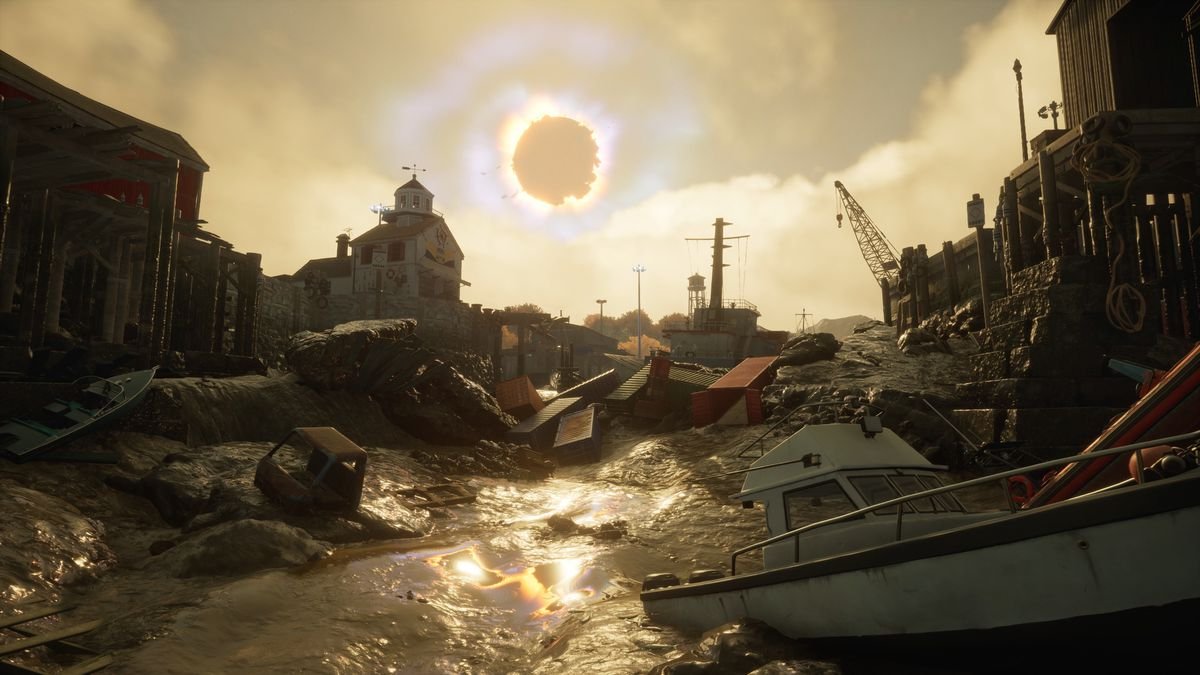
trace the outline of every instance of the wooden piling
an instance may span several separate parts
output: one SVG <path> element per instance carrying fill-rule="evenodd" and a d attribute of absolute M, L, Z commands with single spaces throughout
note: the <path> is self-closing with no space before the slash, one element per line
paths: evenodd
<path fill-rule="evenodd" d="M 990 326 L 989 314 L 990 308 L 990 281 L 993 275 L 991 270 L 992 256 L 989 252 L 992 248 L 992 232 L 981 227 L 975 227 L 976 237 L 977 261 L 979 277 L 981 305 L 985 328 Z"/>
<path fill-rule="evenodd" d="M 46 294 L 46 311 L 43 326 L 44 334 L 56 334 L 61 333 L 61 312 L 66 268 L 71 252 L 71 243 L 67 241 L 54 247 L 53 258 L 49 265 L 48 282 Z"/>
<path fill-rule="evenodd" d="M 28 200 L 25 200 L 25 207 L 14 197 L 10 205 L 6 238 L 0 261 L 0 313 L 8 313 L 12 311 L 24 241 L 24 234 L 28 226 Z"/>
<path fill-rule="evenodd" d="M 1103 210 L 1104 206 L 1103 199 L 1097 190 L 1089 183 L 1087 187 L 1088 219 L 1091 233 L 1092 247 L 1091 254 L 1105 261 L 1111 270 L 1109 252 L 1109 234 Z"/>
<path fill-rule="evenodd" d="M 954 246 L 952 241 L 944 241 L 942 251 L 945 274 L 945 282 L 948 308 L 953 311 L 960 301 L 960 287 Z"/>
<path fill-rule="evenodd" d="M 1043 150 L 1038 153 L 1039 180 L 1041 189 L 1042 215 L 1043 215 L 1042 232 L 1046 259 L 1051 259 L 1062 255 L 1062 235 L 1059 218 L 1059 211 L 1058 192 L 1055 172 L 1054 161 L 1047 151 Z"/>
<path fill-rule="evenodd" d="M 0 122 L 0 252 L 7 252 L 5 244 L 10 223 L 12 219 L 12 186 L 16 154 L 17 136 L 17 131 L 15 127 Z M 1 266 L 7 261 L 0 261 Z"/>
<path fill-rule="evenodd" d="M 157 181 L 151 185 L 145 242 L 145 252 L 142 259 L 142 280 L 139 288 L 138 343 L 143 349 L 146 357 L 150 363 L 158 363 L 159 350 L 154 340 L 155 336 L 154 328 L 157 320 L 157 290 L 159 282 L 159 266 L 160 244 L 162 229 L 163 211 L 161 207 L 165 190 L 163 183 Z"/>
<path fill-rule="evenodd" d="M 127 237 L 121 237 L 120 264 L 115 271 L 118 278 L 116 300 L 112 326 L 113 342 L 123 345 L 128 314 L 128 304 L 130 292 L 130 281 L 132 266 L 133 244 Z"/>
<path fill-rule="evenodd" d="M 882 294 L 883 308 L 883 316 L 885 325 L 892 326 L 893 320 L 891 302 L 891 285 L 888 278 L 884 277 L 879 280 Z"/>
<path fill-rule="evenodd" d="M 217 334 L 217 299 L 221 269 L 222 247 L 218 241 L 212 241 L 207 246 L 199 261 L 195 297 L 196 320 L 195 325 L 195 348 L 201 351 L 213 352 Z"/>
<path fill-rule="evenodd" d="M 48 309 L 51 274 L 55 260 L 60 255 L 56 250 L 57 232 L 59 224 L 59 215 L 58 204 L 53 194 L 46 190 L 45 205 L 43 212 L 43 222 L 41 230 L 40 256 L 36 279 L 36 292 L 32 295 L 33 322 L 31 328 L 30 346 L 38 347 L 44 344 L 46 318 Z M 61 296 L 57 299 L 61 302 Z"/>
<path fill-rule="evenodd" d="M 34 326 L 37 319 L 35 309 L 37 302 L 37 285 L 42 256 L 43 230 L 48 219 L 49 197 L 49 189 L 36 192 L 32 199 L 32 208 L 23 234 L 24 246 L 21 264 L 22 271 L 21 280 L 21 300 L 17 338 L 20 344 L 33 345 Z"/>
<path fill-rule="evenodd" d="M 1187 222 L 1187 214 L 1183 206 L 1181 197 L 1177 195 L 1177 202 L 1173 204 L 1166 203 L 1166 195 L 1163 195 L 1163 222 L 1171 228 L 1179 260 L 1180 277 L 1179 282 L 1180 293 L 1177 301 L 1180 313 L 1180 330 L 1179 337 L 1188 338 L 1195 338 L 1200 328 L 1200 317 L 1196 316 L 1198 304 L 1197 300 L 1200 289 L 1197 285 L 1196 266 L 1200 261 L 1196 258 L 1192 238 Z"/>
<path fill-rule="evenodd" d="M 119 236 L 113 238 L 110 242 L 108 261 L 108 272 L 105 285 L 101 315 L 101 339 L 105 342 L 116 342 L 116 328 L 119 300 L 118 296 L 121 277 L 120 271 L 124 246 L 124 240 Z"/>
<path fill-rule="evenodd" d="M 179 161 L 175 160 L 172 168 L 168 169 L 159 203 L 154 207 L 161 212 L 159 220 L 160 231 L 159 236 L 158 269 L 154 300 L 156 307 L 155 320 L 152 327 L 152 345 L 156 355 L 168 347 L 168 334 L 172 316 L 170 304 L 172 289 L 176 231 L 175 225 L 176 205 L 175 206 L 179 169 Z"/>
<path fill-rule="evenodd" d="M 1002 214 L 1005 231 L 1004 239 L 1007 273 L 1010 278 L 1012 274 L 1021 270 L 1024 266 L 1023 262 L 1017 191 L 1015 181 L 1007 176 L 1004 180 Z M 1011 287 L 1011 281 L 1007 284 Z"/>
<path fill-rule="evenodd" d="M 219 272 L 217 280 L 217 290 L 216 330 L 213 353 L 222 353 L 226 351 L 225 341 L 228 289 L 230 260 L 223 258 L 219 261 Z"/>

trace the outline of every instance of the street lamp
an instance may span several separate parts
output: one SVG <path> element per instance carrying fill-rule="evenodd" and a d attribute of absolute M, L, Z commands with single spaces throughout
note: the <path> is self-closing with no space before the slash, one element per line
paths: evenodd
<path fill-rule="evenodd" d="M 603 307 L 607 300 L 605 299 L 597 299 L 596 302 L 600 307 L 600 314 L 598 328 L 598 332 L 603 333 Z"/>
<path fill-rule="evenodd" d="M 637 298 L 638 302 L 637 309 L 637 331 L 638 359 L 642 358 L 642 336 L 641 317 L 642 313 L 640 295 L 640 277 L 642 272 L 646 271 L 645 267 L 640 263 L 633 266 L 632 271 L 637 272 Z"/>

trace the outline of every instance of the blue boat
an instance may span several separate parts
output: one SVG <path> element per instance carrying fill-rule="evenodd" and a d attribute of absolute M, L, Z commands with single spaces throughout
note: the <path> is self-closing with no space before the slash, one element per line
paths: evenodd
<path fill-rule="evenodd" d="M 88 376 L 75 381 L 76 391 L 53 400 L 33 412 L 11 418 L 0 425 L 0 453 L 12 460 L 22 462 L 37 459 L 67 459 L 49 451 L 127 415 L 142 401 L 158 366 L 148 369 L 105 378 Z"/>

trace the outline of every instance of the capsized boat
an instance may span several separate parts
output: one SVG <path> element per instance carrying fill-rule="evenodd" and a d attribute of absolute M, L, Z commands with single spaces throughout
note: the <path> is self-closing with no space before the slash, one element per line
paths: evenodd
<path fill-rule="evenodd" d="M 1200 473 L 1200 431 L 1070 457 L 945 486 L 936 467 L 873 416 L 859 422 L 810 425 L 799 430 L 753 463 L 736 500 L 763 504 L 770 537 L 732 552 L 729 571 L 695 571 L 684 584 L 673 574 L 654 574 L 645 579 L 641 596 L 647 614 L 656 621 L 700 631 L 745 618 L 760 619 L 791 638 L 882 643 L 886 646 L 977 645 L 1015 639 L 1025 643 L 1113 627 L 1122 632 L 1135 625 L 1167 626 L 1200 610 Z M 1038 508 L 1019 509 L 1007 479 L 1029 472 L 1132 453 L 1131 479 Z M 998 483 L 1008 497 L 1008 509 L 972 513 L 955 495 L 959 490 Z M 758 557 L 762 568 L 747 572 L 749 557 Z M 1143 458 L 1142 449 L 1159 446 L 1154 454 Z"/>
<path fill-rule="evenodd" d="M 13 417 L 0 424 L 0 453 L 18 462 L 49 458 L 49 451 L 126 415 L 144 398 L 157 367 L 104 378 L 89 375 L 74 382 L 74 391 L 63 394 L 31 412 Z"/>

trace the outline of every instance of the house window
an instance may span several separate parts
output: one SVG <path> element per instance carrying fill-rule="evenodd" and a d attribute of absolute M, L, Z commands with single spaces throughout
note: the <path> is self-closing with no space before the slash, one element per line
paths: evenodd
<path fill-rule="evenodd" d="M 373 262 L 373 255 L 374 245 L 365 245 L 360 250 L 360 264 L 369 265 Z"/>
<path fill-rule="evenodd" d="M 407 196 L 402 194 L 399 198 L 399 208 L 405 208 L 406 206 L 407 200 Z"/>
<path fill-rule="evenodd" d="M 388 244 L 387 253 L 387 262 L 394 262 L 403 261 L 405 258 L 405 244 L 402 242 L 392 242 Z"/>
<path fill-rule="evenodd" d="M 421 199 L 419 195 L 413 195 L 413 209 L 419 209 L 420 205 Z"/>
<path fill-rule="evenodd" d="M 784 497 L 786 507 L 787 525 L 789 530 L 854 511 L 856 507 L 836 481 L 828 481 L 819 484 L 805 487 L 786 493 Z"/>

